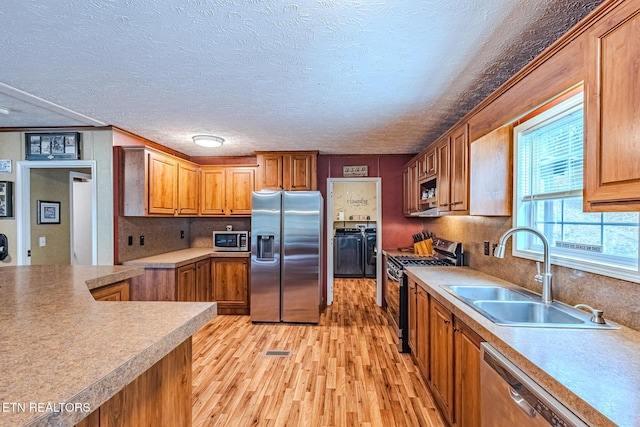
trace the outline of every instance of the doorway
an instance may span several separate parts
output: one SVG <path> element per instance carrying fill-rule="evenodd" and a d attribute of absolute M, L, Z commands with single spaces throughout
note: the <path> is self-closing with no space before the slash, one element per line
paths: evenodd
<path fill-rule="evenodd" d="M 327 305 L 333 304 L 334 290 L 333 286 L 334 278 L 334 230 L 337 224 L 342 224 L 346 227 L 359 227 L 363 225 L 367 227 L 371 226 L 376 228 L 375 258 L 376 302 L 378 306 L 382 306 L 383 301 L 382 288 L 382 267 L 381 263 L 382 239 L 382 211 L 381 188 L 381 178 L 327 178 L 327 203 L 326 226 L 327 234 L 326 247 L 327 269 L 326 273 L 327 281 Z M 340 195 L 336 194 L 352 184 L 372 188 L 372 194 L 366 197 L 358 196 L 354 198 L 349 195 Z M 361 208 L 366 200 L 372 210 L 368 212 L 356 210 L 351 213 L 342 209 L 342 205 L 346 203 Z"/>
<path fill-rule="evenodd" d="M 87 249 L 81 249 L 88 255 L 80 262 L 97 265 L 97 204 L 96 161 L 90 160 L 80 160 L 78 161 L 20 161 L 16 163 L 16 193 L 17 257 L 17 265 L 30 265 L 40 263 L 72 264 L 72 249 L 66 249 L 62 251 L 65 255 L 63 260 L 54 259 L 34 262 L 32 258 L 32 249 L 37 250 L 48 245 L 52 248 L 65 247 L 73 247 L 72 233 L 73 213 L 71 209 L 72 197 L 72 174 L 78 174 L 78 180 L 87 180 L 83 195 L 78 192 L 74 205 L 79 206 L 83 205 L 84 233 L 90 235 L 90 242 Z M 38 218 L 37 205 L 33 199 L 37 197 L 39 199 L 44 198 L 48 201 L 59 202 L 59 220 L 62 227 L 57 224 L 49 224 L 45 226 L 38 224 Z M 47 176 L 48 171 L 52 174 L 64 175 L 66 177 L 55 188 L 62 193 L 54 196 L 47 196 L 38 195 L 38 183 L 41 176 Z M 55 233 L 53 239 L 47 239 L 47 232 Z M 34 228 L 40 227 L 37 234 L 32 233 Z M 32 189 L 32 177 L 37 181 Z M 32 241 L 32 235 L 37 237 L 36 242 Z M 87 238 L 83 244 L 87 245 Z"/>

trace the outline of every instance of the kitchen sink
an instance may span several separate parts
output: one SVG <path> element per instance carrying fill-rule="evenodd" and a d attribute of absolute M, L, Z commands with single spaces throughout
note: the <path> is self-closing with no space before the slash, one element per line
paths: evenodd
<path fill-rule="evenodd" d="M 475 286 L 453 285 L 446 288 L 455 295 L 462 299 L 474 301 L 482 300 L 513 301 L 526 301 L 537 297 L 537 295 L 523 290 L 522 291 L 511 288 L 496 286 Z"/>
<path fill-rule="evenodd" d="M 498 325 L 555 328 L 620 329 L 617 325 L 609 323 L 599 324 L 591 321 L 591 314 L 560 302 L 556 301 L 547 304 L 543 303 L 539 295 L 523 288 L 486 285 L 448 285 L 442 287 L 475 310 Z"/>
<path fill-rule="evenodd" d="M 474 304 L 478 309 L 495 322 L 501 324 L 555 324 L 580 325 L 585 323 L 585 319 L 577 316 L 580 314 L 571 314 L 564 310 L 557 307 L 555 303 L 547 304 L 540 302 L 518 301 L 475 301 Z"/>

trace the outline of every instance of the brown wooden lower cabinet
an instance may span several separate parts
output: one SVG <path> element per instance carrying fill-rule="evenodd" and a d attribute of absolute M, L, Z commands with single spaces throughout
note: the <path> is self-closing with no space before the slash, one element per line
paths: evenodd
<path fill-rule="evenodd" d="M 195 282 L 195 295 L 196 301 L 205 302 L 213 301 L 212 300 L 211 266 L 211 259 L 205 259 L 195 263 L 195 275 L 196 273 Z"/>
<path fill-rule="evenodd" d="M 409 277 L 409 316 L 415 316 L 415 322 L 410 320 L 409 329 L 415 331 L 415 340 L 411 348 L 415 362 L 433 394 L 436 403 L 448 424 L 453 427 L 475 427 L 480 425 L 480 345 L 482 338 L 441 303 L 430 295 L 425 289 Z M 412 297 L 416 303 L 410 302 Z M 413 308 L 414 314 L 410 314 Z"/>
<path fill-rule="evenodd" d="M 429 383 L 435 399 L 441 409 L 444 416 L 449 423 L 453 423 L 453 402 L 454 382 L 453 369 L 454 365 L 453 320 L 453 315 L 449 310 L 432 297 L 430 303 L 430 377 Z"/>
<path fill-rule="evenodd" d="M 217 306 L 218 314 L 229 314 L 242 315 L 249 314 L 250 308 L 249 277 L 249 267 L 248 258 L 212 258 L 211 263 L 212 295 L 212 299 L 217 302 Z"/>
<path fill-rule="evenodd" d="M 178 268 L 176 271 L 176 285 L 177 301 L 196 301 L 196 271 L 195 262 Z"/>
<path fill-rule="evenodd" d="M 454 327 L 455 378 L 454 385 L 454 425 L 460 427 L 469 427 L 480 426 L 481 422 L 480 413 L 480 367 L 481 363 L 480 356 L 480 344 L 483 339 L 468 326 L 457 318 L 454 319 Z"/>
<path fill-rule="evenodd" d="M 128 385 L 122 390 L 90 414 L 87 418 L 76 425 L 78 427 L 129 427 L 152 426 L 167 427 L 182 426 L 187 427 L 192 425 L 192 341 L 190 337 L 175 349 Z"/>
<path fill-rule="evenodd" d="M 96 301 L 128 301 L 130 297 L 130 290 L 129 288 L 130 286 L 128 281 L 121 281 L 116 283 L 108 285 L 103 287 L 92 289 L 91 292 L 92 295 Z"/>
<path fill-rule="evenodd" d="M 429 333 L 430 324 L 429 313 L 429 300 L 428 293 L 422 288 L 418 286 L 417 289 L 417 320 L 418 324 L 417 337 L 417 352 L 416 356 L 418 366 L 426 381 L 429 381 L 430 374 L 429 371 L 429 350 L 430 346 Z"/>
<path fill-rule="evenodd" d="M 136 277 L 131 280 L 131 300 L 138 301 L 194 301 L 207 302 L 212 301 L 211 290 L 211 259 L 206 259 L 194 263 L 190 263 L 177 268 L 147 268 L 144 275 Z"/>

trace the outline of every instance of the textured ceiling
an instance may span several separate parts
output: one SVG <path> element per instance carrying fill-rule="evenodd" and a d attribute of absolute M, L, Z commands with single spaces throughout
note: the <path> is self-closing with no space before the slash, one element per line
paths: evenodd
<path fill-rule="evenodd" d="M 211 155 L 245 155 L 257 150 L 317 149 L 326 154 L 399 153 L 418 152 L 602 1 L 546 0 L 308 0 L 304 1 L 246 0 L 11 0 L 0 9 L 0 107 L 12 112 L 0 115 L 0 127 L 33 126 L 114 125 L 192 156 Z M 190 136 L 209 132 L 227 139 L 223 148 L 207 149 L 194 146 Z"/>

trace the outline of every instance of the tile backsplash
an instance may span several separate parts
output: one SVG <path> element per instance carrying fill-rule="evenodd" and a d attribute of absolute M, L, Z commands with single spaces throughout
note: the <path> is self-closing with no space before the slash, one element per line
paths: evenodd
<path fill-rule="evenodd" d="M 250 218 L 215 218 L 145 217 L 119 217 L 118 224 L 118 263 L 130 260 L 193 247 L 212 247 L 212 230 L 225 230 L 226 225 L 231 225 L 234 230 L 250 230 L 251 225 Z M 128 245 L 128 236 L 133 236 L 133 245 Z M 144 245 L 140 245 L 140 236 L 144 236 Z M 180 231 L 184 231 L 184 238 L 181 238 Z"/>
<path fill-rule="evenodd" d="M 118 222 L 118 262 L 122 262 L 130 260 L 159 254 L 172 251 L 189 248 L 190 237 L 189 228 L 189 218 L 139 217 L 119 217 Z M 129 235 L 133 237 L 133 244 L 129 247 L 128 240 Z M 140 245 L 140 236 L 144 236 L 144 245 Z M 186 237 L 180 238 L 180 231 L 184 231 Z"/>
<path fill-rule="evenodd" d="M 500 236 L 512 226 L 512 217 L 448 216 L 440 218 L 424 219 L 423 227 L 441 237 L 462 242 L 465 255 L 465 265 L 540 293 L 541 284 L 532 280 L 537 271 L 534 261 L 511 256 L 511 246 L 512 238 L 508 240 L 504 259 L 498 259 L 491 256 L 485 256 L 483 242 L 487 239 L 492 245 L 496 243 Z M 605 317 L 640 331 L 640 284 L 564 267 L 552 265 L 554 299 L 573 305 L 580 303 L 585 303 L 604 310 Z"/>

